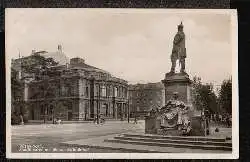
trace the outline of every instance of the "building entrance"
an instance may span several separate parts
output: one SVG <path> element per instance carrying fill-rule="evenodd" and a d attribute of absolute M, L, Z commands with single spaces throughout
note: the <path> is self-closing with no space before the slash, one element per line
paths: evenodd
<path fill-rule="evenodd" d="M 68 113 L 68 119 L 69 121 L 72 120 L 72 112 L 70 110 Z"/>

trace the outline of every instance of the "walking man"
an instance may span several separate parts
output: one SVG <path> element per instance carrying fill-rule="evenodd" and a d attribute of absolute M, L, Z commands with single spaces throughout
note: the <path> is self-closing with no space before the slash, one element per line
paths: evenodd
<path fill-rule="evenodd" d="M 137 114 L 135 114 L 134 123 L 135 124 L 137 124 Z"/>

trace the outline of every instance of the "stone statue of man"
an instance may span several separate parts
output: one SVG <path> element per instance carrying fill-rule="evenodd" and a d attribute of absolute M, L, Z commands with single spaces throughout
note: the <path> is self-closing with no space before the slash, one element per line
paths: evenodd
<path fill-rule="evenodd" d="M 178 59 L 179 61 L 180 66 L 181 64 L 181 68 L 180 72 L 185 73 L 185 60 L 186 56 L 185 39 L 185 35 L 183 31 L 183 26 L 182 21 L 180 25 L 178 25 L 178 31 L 174 38 L 173 45 L 173 47 L 171 57 L 172 66 L 171 69 L 171 73 L 173 73 L 175 72 L 176 62 Z"/>

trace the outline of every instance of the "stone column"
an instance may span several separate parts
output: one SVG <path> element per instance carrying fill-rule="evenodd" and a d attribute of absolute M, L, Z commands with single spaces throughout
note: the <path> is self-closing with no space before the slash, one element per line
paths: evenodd
<path fill-rule="evenodd" d="M 29 89 L 27 81 L 24 81 L 24 101 L 26 102 L 28 99 L 28 94 L 29 96 L 28 91 Z"/>
<path fill-rule="evenodd" d="M 117 103 L 115 103 L 114 107 L 115 105 L 115 119 L 117 120 L 118 115 L 117 114 L 118 112 L 117 111 L 118 107 L 117 109 Z"/>
<path fill-rule="evenodd" d="M 122 117 L 123 121 L 125 117 L 125 107 L 123 102 L 122 104 Z"/>
<path fill-rule="evenodd" d="M 166 104 L 165 101 L 165 89 L 163 89 L 162 92 L 162 105 L 160 106 L 164 106 Z"/>
<path fill-rule="evenodd" d="M 124 120 L 124 106 L 122 102 L 121 105 L 121 120 Z"/>
<path fill-rule="evenodd" d="M 125 116 L 127 119 L 128 115 L 128 107 L 126 103 L 124 103 L 125 107 Z"/>

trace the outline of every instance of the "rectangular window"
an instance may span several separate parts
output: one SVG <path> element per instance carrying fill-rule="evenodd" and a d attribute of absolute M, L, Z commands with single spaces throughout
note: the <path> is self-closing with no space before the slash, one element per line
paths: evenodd
<path fill-rule="evenodd" d="M 86 90 L 85 91 L 86 97 L 90 96 L 88 95 L 89 93 L 88 86 L 86 86 Z"/>
<path fill-rule="evenodd" d="M 67 84 L 63 83 L 61 86 L 61 95 L 64 96 L 66 95 L 66 90 Z"/>
<path fill-rule="evenodd" d="M 55 87 L 55 94 L 58 98 L 60 95 L 60 88 L 59 85 L 56 89 Z"/>
<path fill-rule="evenodd" d="M 124 98 L 127 98 L 127 92 L 125 87 L 124 92 Z"/>
<path fill-rule="evenodd" d="M 118 96 L 121 97 L 122 97 L 122 88 L 120 86 L 118 89 Z"/>
<path fill-rule="evenodd" d="M 122 88 L 122 96 L 124 99 L 125 95 L 125 90 L 126 89 Z"/>
<path fill-rule="evenodd" d="M 110 86 L 108 85 L 107 87 L 106 96 L 109 97 L 110 91 Z"/>

